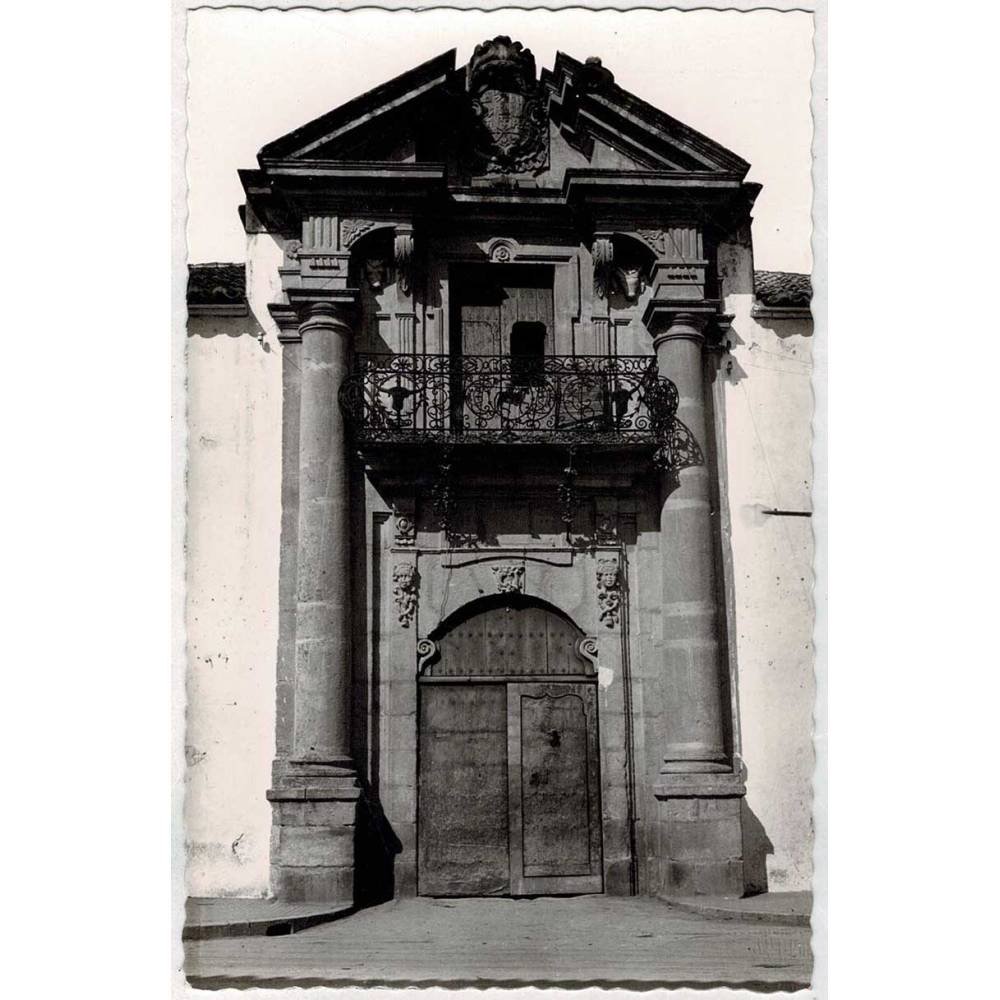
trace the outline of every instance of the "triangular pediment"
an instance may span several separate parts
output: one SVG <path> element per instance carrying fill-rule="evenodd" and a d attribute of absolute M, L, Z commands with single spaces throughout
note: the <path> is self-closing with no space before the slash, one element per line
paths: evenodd
<path fill-rule="evenodd" d="M 533 56 L 518 43 L 500 36 L 477 47 L 469 64 L 456 69 L 454 48 L 428 61 L 266 145 L 258 155 L 262 166 L 277 162 L 331 162 L 444 165 L 450 185 L 469 183 L 469 178 L 503 175 L 525 178 L 542 187 L 560 187 L 567 169 L 582 169 L 689 174 L 712 174 L 743 179 L 750 165 L 724 147 L 615 84 L 612 74 L 595 59 L 582 63 L 560 52 L 552 69 L 536 74 Z"/>

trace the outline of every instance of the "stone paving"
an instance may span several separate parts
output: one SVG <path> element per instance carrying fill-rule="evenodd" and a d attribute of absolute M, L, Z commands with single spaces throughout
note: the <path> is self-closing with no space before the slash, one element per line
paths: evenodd
<path fill-rule="evenodd" d="M 570 898 L 508 899 L 402 899 L 364 910 L 345 918 L 285 936 L 185 941 L 186 973 L 191 985 L 202 989 L 298 986 L 520 986 L 542 984 L 561 986 L 612 985 L 632 988 L 732 986 L 772 992 L 807 988 L 812 968 L 809 928 L 718 919 L 678 911 L 655 899 L 586 896 Z"/>

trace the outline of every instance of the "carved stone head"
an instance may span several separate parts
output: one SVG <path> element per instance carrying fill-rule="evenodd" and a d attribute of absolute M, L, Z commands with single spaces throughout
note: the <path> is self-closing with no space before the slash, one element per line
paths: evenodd
<path fill-rule="evenodd" d="M 388 279 L 388 262 L 382 258 L 369 258 L 364 263 L 364 271 L 366 280 L 370 288 L 374 291 L 380 291 L 385 285 Z"/>
<path fill-rule="evenodd" d="M 645 275 L 639 266 L 629 266 L 616 268 L 615 273 L 619 287 L 628 301 L 634 301 L 644 289 L 646 285 Z"/>

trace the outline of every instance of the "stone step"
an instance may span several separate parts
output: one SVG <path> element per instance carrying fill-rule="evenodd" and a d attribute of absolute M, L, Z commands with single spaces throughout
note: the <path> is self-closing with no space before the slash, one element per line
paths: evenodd
<path fill-rule="evenodd" d="M 725 919 L 793 926 L 809 926 L 812 907 L 812 893 L 807 891 L 767 893 L 741 898 L 730 898 L 710 896 L 676 897 L 664 898 L 664 902 L 678 910 L 716 919 Z"/>
<path fill-rule="evenodd" d="M 290 903 L 272 899 L 217 898 L 193 897 L 186 900 L 186 919 L 182 934 L 182 940 L 204 940 L 226 937 L 253 936 L 272 936 L 292 933 L 340 918 L 354 912 L 353 902 Z"/>

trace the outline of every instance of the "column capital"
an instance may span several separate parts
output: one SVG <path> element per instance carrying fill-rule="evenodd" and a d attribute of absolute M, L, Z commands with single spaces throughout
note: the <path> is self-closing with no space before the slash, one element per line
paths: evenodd
<path fill-rule="evenodd" d="M 299 330 L 301 334 L 309 330 L 318 328 L 333 329 L 345 334 L 351 334 L 351 315 L 353 304 L 337 300 L 324 299 L 316 301 L 310 301 L 302 304 L 298 310 L 300 319 Z"/>
<path fill-rule="evenodd" d="M 719 313 L 720 304 L 718 300 L 692 298 L 688 299 L 668 299 L 651 297 L 643 314 L 642 320 L 647 329 L 653 334 L 654 338 L 658 338 L 682 321 L 689 323 L 701 323 L 701 329 Z"/>
<path fill-rule="evenodd" d="M 715 303 L 711 309 L 679 309 L 675 307 L 658 312 L 654 326 L 658 330 L 653 337 L 654 350 L 666 343 L 678 340 L 689 340 L 704 346 L 707 339 L 706 332 L 715 314 Z"/>
<path fill-rule="evenodd" d="M 321 324 L 329 327 L 338 326 L 351 329 L 358 294 L 356 289 L 341 289 L 323 293 L 298 291 L 288 293 L 288 303 L 272 303 L 267 307 L 279 330 L 278 339 L 280 343 L 292 343 L 301 342 L 302 329 Z"/>

